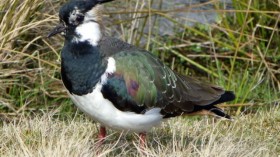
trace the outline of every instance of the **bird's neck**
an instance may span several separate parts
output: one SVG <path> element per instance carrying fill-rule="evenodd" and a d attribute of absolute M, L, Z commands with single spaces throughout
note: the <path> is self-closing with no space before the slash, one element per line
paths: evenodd
<path fill-rule="evenodd" d="M 75 34 L 72 38 L 72 42 L 76 43 L 80 43 L 87 42 L 92 46 L 97 46 L 103 35 L 102 32 L 101 25 L 96 21 L 88 21 L 88 22 L 81 24 L 75 28 L 74 33 Z"/>

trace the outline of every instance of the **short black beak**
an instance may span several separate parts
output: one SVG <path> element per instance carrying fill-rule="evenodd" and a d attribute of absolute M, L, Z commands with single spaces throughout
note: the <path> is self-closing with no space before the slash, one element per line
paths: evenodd
<path fill-rule="evenodd" d="M 48 35 L 47 37 L 49 38 L 59 33 L 64 32 L 65 32 L 66 29 L 64 25 L 62 23 L 60 24 L 53 29 Z"/>

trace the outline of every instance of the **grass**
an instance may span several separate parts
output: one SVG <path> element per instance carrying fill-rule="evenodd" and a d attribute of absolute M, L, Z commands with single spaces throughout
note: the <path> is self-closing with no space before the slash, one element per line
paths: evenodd
<path fill-rule="evenodd" d="M 83 116 L 78 116 L 62 121 L 55 118 L 55 112 L 49 113 L 31 118 L 22 117 L 17 120 L 13 120 L 8 123 L 4 123 L 0 131 L 0 155 L 3 156 L 100 156 L 194 156 L 219 156 L 223 157 L 248 156 L 275 156 L 279 155 L 280 147 L 279 143 L 280 137 L 279 131 L 280 127 L 280 109 L 277 107 L 265 112 L 259 111 L 254 114 L 248 114 L 236 117 L 234 121 L 219 120 L 209 117 L 175 118 L 163 123 L 161 127 L 152 130 L 148 135 L 148 143 L 146 148 L 142 152 L 139 146 L 138 136 L 134 134 L 119 133 L 111 130 L 104 144 L 100 148 L 96 139 L 97 126 L 88 119 Z"/>
<path fill-rule="evenodd" d="M 162 0 L 153 8 L 149 7 L 156 1 L 132 0 L 125 0 L 106 4 L 105 25 L 107 34 L 114 34 L 124 40 L 149 50 L 155 54 L 170 67 L 178 72 L 212 82 L 235 92 L 237 97 L 235 101 L 222 105 L 230 114 L 235 116 L 235 122 L 215 120 L 211 118 L 176 118 L 163 124 L 164 127 L 152 130 L 148 147 L 144 154 L 140 154 L 136 135 L 121 136 L 113 131 L 100 152 L 109 155 L 119 156 L 124 154 L 128 156 L 142 155 L 153 156 L 276 156 L 280 153 L 278 141 L 279 121 L 280 82 L 279 17 L 280 4 L 279 0 L 254 1 L 250 0 L 233 0 L 234 10 L 224 10 L 216 0 L 206 2 L 199 5 L 214 4 L 216 12 L 220 13 L 219 22 L 207 25 L 198 24 L 192 27 L 184 24 L 188 19 L 175 19 L 172 14 L 178 12 L 183 12 L 198 5 L 187 6 L 179 10 L 161 8 Z M 95 139 L 97 130 L 94 124 L 79 113 L 68 98 L 60 79 L 60 50 L 63 44 L 63 37 L 58 37 L 47 40 L 46 35 L 58 22 L 57 12 L 59 8 L 65 1 L 14 0 L 7 2 L 0 2 L 0 103 L 1 132 L 0 156 L 60 156 L 64 155 L 75 156 L 82 154 L 89 156 L 95 155 L 96 143 Z M 175 30 L 182 30 L 171 36 L 160 36 L 158 21 L 161 17 L 172 23 Z M 199 13 L 204 10 L 194 10 Z"/>

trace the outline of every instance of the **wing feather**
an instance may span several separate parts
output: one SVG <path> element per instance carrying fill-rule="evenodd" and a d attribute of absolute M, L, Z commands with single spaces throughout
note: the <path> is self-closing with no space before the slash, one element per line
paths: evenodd
<path fill-rule="evenodd" d="M 225 92 L 222 88 L 215 86 L 203 83 L 189 77 L 180 75 L 174 72 L 168 67 L 163 64 L 157 57 L 147 51 L 141 50 L 123 42 L 112 38 L 108 38 L 101 42 L 106 42 L 106 46 L 101 47 L 101 50 L 109 57 L 113 57 L 116 61 L 116 72 L 109 76 L 107 83 L 103 87 L 102 91 L 105 97 L 114 103 L 115 106 L 121 110 L 126 110 L 141 113 L 150 108 L 158 107 L 162 109 L 162 113 L 171 115 L 179 115 L 184 113 L 193 112 L 197 106 L 205 106 L 213 103 L 220 99 L 220 98 Z M 107 43 L 114 45 L 116 49 L 111 48 Z M 119 50 L 115 52 L 117 48 Z"/>

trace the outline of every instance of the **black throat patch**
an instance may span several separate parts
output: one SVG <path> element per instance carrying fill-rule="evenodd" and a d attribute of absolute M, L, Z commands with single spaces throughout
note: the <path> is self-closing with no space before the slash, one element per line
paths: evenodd
<path fill-rule="evenodd" d="M 81 42 L 77 43 L 69 41 L 65 41 L 65 44 L 62 50 L 61 56 L 62 60 L 61 70 L 62 80 L 65 86 L 71 94 L 82 95 L 92 92 L 95 86 L 100 80 L 102 75 L 105 71 L 107 66 L 107 61 L 101 55 L 98 47 L 90 45 L 88 42 Z"/>

